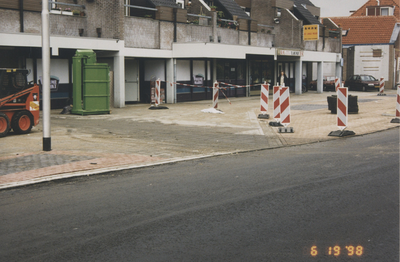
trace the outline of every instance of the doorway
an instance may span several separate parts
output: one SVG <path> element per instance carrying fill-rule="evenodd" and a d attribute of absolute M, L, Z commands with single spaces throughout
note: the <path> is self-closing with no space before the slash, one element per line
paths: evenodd
<path fill-rule="evenodd" d="M 135 102 L 139 102 L 140 100 L 139 78 L 139 64 L 138 60 L 134 59 L 128 59 L 126 60 L 125 61 L 125 101 L 126 103 Z"/>

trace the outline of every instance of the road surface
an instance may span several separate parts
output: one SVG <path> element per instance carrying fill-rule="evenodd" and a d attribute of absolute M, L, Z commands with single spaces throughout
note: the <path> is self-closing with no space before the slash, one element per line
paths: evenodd
<path fill-rule="evenodd" d="M 0 261 L 364 261 L 399 261 L 399 130 L 396 129 L 364 136 L 343 138 L 326 142 L 300 146 L 252 152 L 106 174 L 45 183 L 16 189 L 0 191 Z"/>

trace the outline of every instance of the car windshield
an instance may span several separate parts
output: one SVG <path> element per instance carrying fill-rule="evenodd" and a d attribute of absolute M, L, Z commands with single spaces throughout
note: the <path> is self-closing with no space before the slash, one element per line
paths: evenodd
<path fill-rule="evenodd" d="M 366 76 L 361 76 L 361 80 L 364 81 L 375 81 L 376 79 L 372 76 L 368 76 L 370 75 Z"/>

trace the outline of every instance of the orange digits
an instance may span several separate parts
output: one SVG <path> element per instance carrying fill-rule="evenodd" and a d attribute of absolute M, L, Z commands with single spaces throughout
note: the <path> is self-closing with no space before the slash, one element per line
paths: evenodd
<path fill-rule="evenodd" d="M 333 250 L 334 248 L 334 256 L 339 256 L 340 254 L 340 247 L 338 246 L 334 246 Z"/>
<path fill-rule="evenodd" d="M 352 246 L 346 246 L 346 248 L 348 251 L 348 256 L 353 256 L 354 254 L 354 247 Z"/>
<path fill-rule="evenodd" d="M 317 247 L 316 246 L 312 246 L 311 248 L 311 252 L 309 253 L 313 256 L 316 256 L 318 254 Z"/>
<path fill-rule="evenodd" d="M 361 256 L 363 253 L 363 247 L 361 246 L 357 246 L 356 248 L 356 252 L 355 252 L 357 256 Z"/>

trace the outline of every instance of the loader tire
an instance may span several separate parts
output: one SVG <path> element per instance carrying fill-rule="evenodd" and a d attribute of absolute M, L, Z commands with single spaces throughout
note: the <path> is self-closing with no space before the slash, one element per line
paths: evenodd
<path fill-rule="evenodd" d="M 0 113 L 0 137 L 5 137 L 8 133 L 10 129 L 10 123 L 9 119 L 7 115 L 3 113 Z"/>
<path fill-rule="evenodd" d="M 12 117 L 11 125 L 15 133 L 20 134 L 26 134 L 30 132 L 32 128 L 33 124 L 33 119 L 32 115 L 29 111 L 23 110 L 25 111 L 20 111 L 14 114 L 13 119 Z"/>

